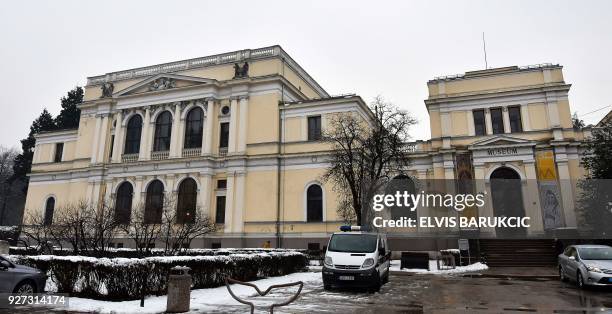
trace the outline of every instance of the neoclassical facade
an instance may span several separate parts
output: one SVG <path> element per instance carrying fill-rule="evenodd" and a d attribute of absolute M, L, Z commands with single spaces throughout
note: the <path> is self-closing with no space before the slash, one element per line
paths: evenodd
<path fill-rule="evenodd" d="M 196 207 L 216 222 L 219 231 L 191 244 L 195 247 L 260 246 L 266 241 L 286 247 L 304 248 L 311 244 L 323 246 L 330 233 L 337 231 L 341 222 L 336 213 L 336 195 L 333 187 L 319 180 L 327 167 L 326 158 L 330 148 L 319 139 L 332 114 L 350 112 L 369 120 L 371 113 L 361 98 L 353 95 L 332 97 L 279 46 L 251 49 L 88 77 L 78 129 L 38 134 L 25 210 L 44 215 L 52 224 L 54 209 L 83 200 L 94 203 L 109 199 L 116 203 L 117 217 L 127 223 L 135 206 L 144 205 L 152 222 L 157 221 L 163 198 L 174 197 L 180 221 L 187 221 Z M 576 227 L 576 217 L 572 206 L 575 192 L 570 180 L 584 176 L 579 164 L 580 143 L 585 135 L 572 129 L 568 97 L 570 86 L 564 82 L 561 67 L 557 65 L 539 65 L 528 67 L 511 67 L 468 72 L 463 75 L 437 78 L 428 82 L 429 97 L 425 102 L 430 116 L 431 140 L 412 143 L 411 164 L 407 172 L 412 180 L 471 178 L 487 189 L 489 180 L 496 177 L 519 177 L 523 183 L 522 200 L 525 214 L 536 217 L 533 234 L 544 233 L 548 229 Z M 553 182 L 551 189 L 563 204 L 552 221 L 547 221 L 538 196 L 545 180 Z M 427 237 L 427 233 L 421 230 L 411 230 L 400 237 Z M 495 211 L 491 205 L 469 215 L 492 215 Z M 428 209 L 418 209 L 418 215 L 432 215 Z M 496 230 L 480 230 L 494 235 Z M 119 245 L 130 246 L 129 240 Z"/>

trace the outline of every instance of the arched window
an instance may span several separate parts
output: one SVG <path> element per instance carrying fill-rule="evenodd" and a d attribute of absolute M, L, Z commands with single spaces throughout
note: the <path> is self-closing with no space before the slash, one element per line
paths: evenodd
<path fill-rule="evenodd" d="M 192 223 L 195 219 L 197 199 L 197 185 L 194 179 L 188 178 L 181 182 L 178 191 L 177 218 L 177 223 Z"/>
<path fill-rule="evenodd" d="M 200 148 L 202 144 L 203 126 L 203 118 L 204 114 L 202 109 L 198 107 L 194 108 L 195 109 L 190 110 L 186 118 L 185 133 L 184 148 Z"/>
<path fill-rule="evenodd" d="M 137 114 L 130 118 L 127 125 L 126 138 L 124 150 L 124 154 L 135 154 L 139 153 L 141 136 L 142 126 L 142 120 L 141 116 Z"/>
<path fill-rule="evenodd" d="M 55 204 L 55 198 L 53 197 L 49 197 L 46 202 L 45 204 L 44 221 L 44 225 L 51 225 L 53 221 L 54 210 Z"/>
<path fill-rule="evenodd" d="M 116 199 L 115 218 L 118 223 L 123 224 L 129 224 L 130 222 L 132 204 L 133 188 L 131 184 L 127 181 L 122 183 L 119 187 L 117 191 Z"/>
<path fill-rule="evenodd" d="M 307 200 L 306 199 L 307 222 L 321 222 L 323 219 L 323 192 L 321 186 L 317 184 L 312 184 L 314 185 L 309 186 L 306 192 L 306 196 Z"/>
<path fill-rule="evenodd" d="M 389 182 L 385 188 L 385 194 L 390 195 L 395 195 L 399 192 L 402 196 L 406 193 L 411 194 L 415 194 L 416 190 L 416 187 L 413 180 L 409 176 L 403 175 L 398 175 Z M 417 219 L 417 214 L 416 210 L 409 210 L 414 207 L 411 200 L 409 197 L 407 206 L 400 206 L 396 204 L 386 208 L 390 211 L 391 218 L 396 220 L 404 217 L 413 219 Z"/>
<path fill-rule="evenodd" d="M 172 125 L 172 117 L 169 111 L 165 111 L 157 116 L 156 122 L 154 138 L 154 144 L 153 151 L 168 151 L 170 148 L 171 133 Z"/>
<path fill-rule="evenodd" d="M 157 180 L 153 180 L 148 186 L 146 191 L 145 210 L 145 223 L 150 224 L 157 224 L 161 223 L 162 219 L 163 206 L 164 198 L 164 187 L 161 181 Z"/>

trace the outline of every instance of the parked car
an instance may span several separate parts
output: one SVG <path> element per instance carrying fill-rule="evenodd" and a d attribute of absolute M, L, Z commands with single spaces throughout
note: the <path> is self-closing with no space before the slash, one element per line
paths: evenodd
<path fill-rule="evenodd" d="M 325 256 L 322 274 L 324 286 L 324 290 L 329 290 L 334 286 L 342 287 L 346 286 L 355 287 L 364 287 L 369 288 L 375 291 L 379 290 L 381 286 L 389 280 L 389 272 L 391 252 L 388 248 L 386 236 L 383 234 L 359 231 L 358 227 L 343 226 L 343 232 L 334 233 L 330 238 Z"/>
<path fill-rule="evenodd" d="M 586 285 L 608 286 L 612 284 L 612 247 L 604 245 L 571 245 L 566 248 L 563 253 L 558 256 L 558 264 L 559 276 L 562 281 L 566 281 L 570 280 L 575 281 L 580 288 Z"/>
<path fill-rule="evenodd" d="M 12 262 L 5 257 L 0 256 L 0 293 L 14 293 L 19 294 L 40 293 L 44 292 L 47 276 L 41 271 L 35 268 L 25 266 L 12 263 Z"/>

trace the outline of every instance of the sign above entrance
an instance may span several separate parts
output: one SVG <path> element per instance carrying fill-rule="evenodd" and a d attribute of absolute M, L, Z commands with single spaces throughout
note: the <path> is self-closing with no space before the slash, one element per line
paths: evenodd
<path fill-rule="evenodd" d="M 510 155 L 514 155 L 518 154 L 518 148 L 514 147 L 505 147 L 501 148 L 491 148 L 487 149 L 487 155 L 491 156 Z"/>

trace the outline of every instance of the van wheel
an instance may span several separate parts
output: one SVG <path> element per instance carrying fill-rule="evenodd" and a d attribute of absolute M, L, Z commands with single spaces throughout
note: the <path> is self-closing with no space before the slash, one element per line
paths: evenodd
<path fill-rule="evenodd" d="M 377 275 L 379 276 L 375 276 L 378 278 L 374 281 L 376 282 L 371 286 L 370 291 L 373 292 L 379 292 L 382 284 L 382 278 L 381 280 L 380 275 L 377 271 Z"/>
<path fill-rule="evenodd" d="M 389 269 L 387 269 L 387 271 L 383 279 L 383 284 L 387 284 L 389 281 Z"/>

